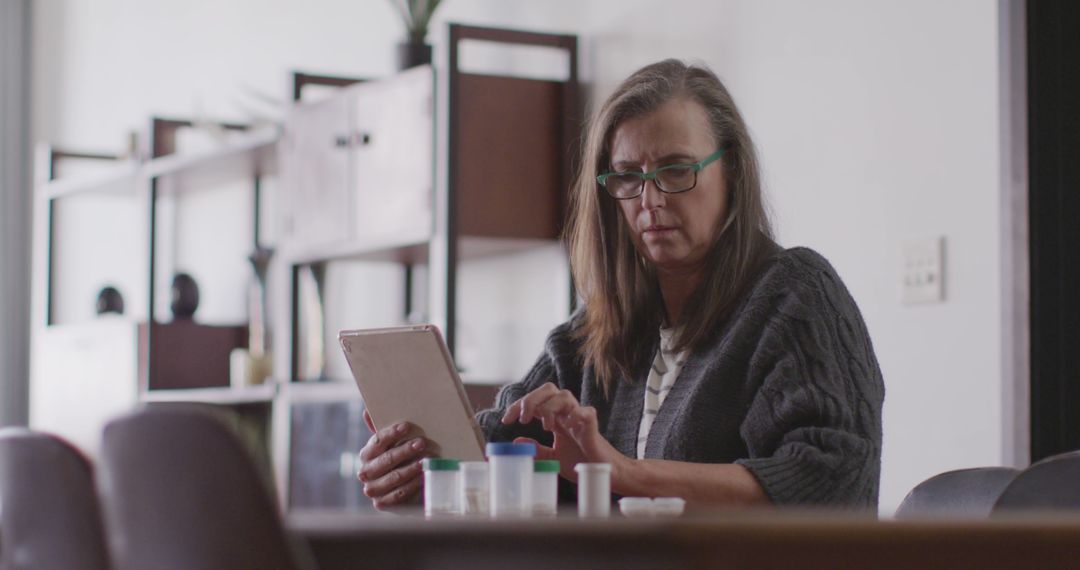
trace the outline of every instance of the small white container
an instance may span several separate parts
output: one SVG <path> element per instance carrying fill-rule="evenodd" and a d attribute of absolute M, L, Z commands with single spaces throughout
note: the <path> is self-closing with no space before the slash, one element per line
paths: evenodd
<path fill-rule="evenodd" d="M 653 500 L 652 510 L 655 516 L 679 516 L 684 513 L 685 505 L 685 500 L 679 497 L 658 497 Z"/>
<path fill-rule="evenodd" d="M 628 518 L 638 518 L 651 517 L 654 515 L 653 510 L 653 499 L 648 497 L 623 497 L 618 502 L 621 514 Z"/>
<path fill-rule="evenodd" d="M 489 462 L 490 514 L 494 517 L 518 517 L 530 515 L 532 510 L 531 492 L 532 488 L 533 460 L 536 454 L 536 445 L 529 443 L 488 443 L 486 449 Z"/>
<path fill-rule="evenodd" d="M 489 467 L 486 462 L 478 461 L 460 462 L 460 485 L 459 502 L 462 514 L 467 515 L 489 515 L 488 505 L 489 501 Z"/>
<path fill-rule="evenodd" d="M 678 497 L 662 497 L 658 498 L 640 497 L 624 497 L 618 501 L 621 513 L 627 518 L 650 517 L 674 517 L 682 514 L 685 507 L 685 500 Z"/>
<path fill-rule="evenodd" d="M 553 516 L 557 514 L 558 494 L 558 478 L 560 466 L 559 462 L 555 460 L 538 460 L 534 462 L 532 496 L 533 514 L 539 516 Z"/>
<path fill-rule="evenodd" d="M 459 475 L 459 461 L 451 459 L 428 458 L 423 460 L 424 478 L 424 508 L 426 517 L 456 514 L 461 510 L 458 503 Z"/>
<path fill-rule="evenodd" d="M 601 518 L 610 516 L 610 506 L 611 498 L 610 491 L 611 465 L 607 463 L 579 463 L 575 467 L 578 477 L 578 513 L 581 518 Z"/>

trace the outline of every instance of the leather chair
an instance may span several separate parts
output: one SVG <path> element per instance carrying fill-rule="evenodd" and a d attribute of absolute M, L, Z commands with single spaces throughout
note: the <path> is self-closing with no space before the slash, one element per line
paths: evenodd
<path fill-rule="evenodd" d="M 90 463 L 77 449 L 58 437 L 21 428 L 0 428 L 0 569 L 68 570 L 75 568 L 90 570 L 108 570 L 109 564 L 101 514 Z"/>
<path fill-rule="evenodd" d="M 1020 473 L 1003 491 L 994 507 L 994 515 L 1004 512 L 1029 511 L 1080 511 L 1080 451 L 1072 451 L 1046 458 L 1032 465 Z"/>
<path fill-rule="evenodd" d="M 110 422 L 104 430 L 102 461 L 102 491 L 113 548 L 113 556 L 119 570 L 166 569 L 223 570 L 237 568 L 257 568 L 267 570 L 293 570 L 311 566 L 310 556 L 287 536 L 267 477 L 258 471 L 249 450 L 223 421 L 205 409 L 178 405 L 147 409 Z"/>
<path fill-rule="evenodd" d="M 977 518 L 987 518 L 1003 490 L 1016 478 L 1020 470 L 1007 467 L 980 467 L 945 472 L 934 476 L 917 485 L 905 498 L 895 513 L 897 519 L 936 517 Z"/>

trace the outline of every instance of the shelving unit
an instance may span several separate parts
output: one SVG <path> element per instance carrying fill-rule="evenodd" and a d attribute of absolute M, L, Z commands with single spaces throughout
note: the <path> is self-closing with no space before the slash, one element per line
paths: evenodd
<path fill-rule="evenodd" d="M 332 318 L 369 304 L 380 317 L 349 320 L 344 328 L 368 328 L 421 320 L 439 325 L 452 351 L 462 347 L 459 325 L 469 318 L 460 281 L 477 268 L 551 251 L 557 243 L 580 123 L 575 37 L 451 25 L 446 72 L 425 65 L 376 81 L 296 75 L 295 94 L 307 83 L 337 87 L 337 93 L 313 104 L 297 100 L 283 126 L 249 129 L 242 125 L 220 124 L 230 134 L 224 142 L 195 152 L 177 152 L 178 131 L 193 125 L 185 120 L 153 119 L 141 161 L 124 161 L 78 180 L 40 180 L 35 190 L 44 234 L 36 238 L 36 288 L 44 292 L 35 302 L 35 376 L 31 385 L 50 386 L 43 405 L 77 381 L 73 367 L 41 366 L 58 351 L 94 338 L 116 368 L 112 401 L 79 429 L 131 405 L 205 404 L 232 409 L 254 425 L 250 431 L 265 436 L 284 506 L 366 508 L 353 478 L 355 454 L 367 437 L 360 395 L 348 373 L 322 366 L 319 379 L 308 377 L 302 349 L 309 340 L 322 347 L 321 363 L 338 356 Z M 249 185 L 251 199 L 243 208 L 246 248 L 274 247 L 268 282 L 274 376 L 265 385 L 237 388 L 228 386 L 228 363 L 216 361 L 214 374 L 186 370 L 192 354 L 228 353 L 232 341 L 209 339 L 214 335 L 245 335 L 243 321 L 169 325 L 162 301 L 165 278 L 182 245 L 165 243 L 181 213 L 176 200 L 193 199 L 210 203 L 222 197 L 217 185 L 225 181 Z M 101 193 L 123 194 L 142 211 L 139 271 L 146 275 L 132 316 L 77 324 L 56 323 L 52 318 L 54 239 L 51 221 L 56 200 Z M 460 67 L 459 45 L 473 41 L 556 49 L 567 56 L 567 76 L 546 80 L 468 72 Z M 491 404 L 498 385 L 515 379 L 504 370 L 464 370 L 469 395 L 477 409 Z M 543 289 L 555 302 L 559 319 L 570 313 L 569 269 L 560 269 Z M 218 348 L 175 351 L 184 344 L 166 337 L 186 326 L 190 337 Z M 313 306 L 305 303 L 312 282 L 319 285 Z M 470 354 L 477 359 L 477 347 L 500 351 L 474 339 Z M 41 159 L 52 173 L 56 152 Z M 278 205 L 268 214 L 267 197 Z"/>
<path fill-rule="evenodd" d="M 286 364 L 290 382 L 282 388 L 274 417 L 276 475 L 284 489 L 291 489 L 298 466 L 289 446 L 308 437 L 297 432 L 321 404 L 333 418 L 347 413 L 358 418 L 362 411 L 358 392 L 346 372 L 317 382 L 304 378 L 299 323 L 306 322 L 301 294 L 303 273 L 313 266 L 323 275 L 337 263 L 390 262 L 399 266 L 402 291 L 396 295 L 398 305 L 396 322 L 348 322 L 348 329 L 404 324 L 419 314 L 422 321 L 438 324 L 452 351 L 457 348 L 457 324 L 462 319 L 458 280 L 471 264 L 529 254 L 558 244 L 565 192 L 572 174 L 580 116 L 577 91 L 576 38 L 569 36 L 451 25 L 447 72 L 433 75 L 429 68 L 416 68 L 387 80 L 346 84 L 335 97 L 308 106 L 300 105 L 285 128 L 283 149 L 295 144 L 293 158 L 351 174 L 330 177 L 322 170 L 319 180 L 340 180 L 347 190 L 322 189 L 326 200 L 339 200 L 339 209 L 355 211 L 371 193 L 371 180 L 362 178 L 363 153 L 380 143 L 380 132 L 366 130 L 363 115 L 371 110 L 392 115 L 407 101 L 430 101 L 434 123 L 408 132 L 430 131 L 434 137 L 404 146 L 409 156 L 431 157 L 430 206 L 416 209 L 408 223 L 389 213 L 386 219 L 406 228 L 364 236 L 361 219 L 355 219 L 350 236 L 321 229 L 328 238 L 283 246 L 281 261 L 289 266 L 291 339 L 276 336 L 277 371 Z M 471 41 L 560 49 L 567 57 L 567 74 L 561 81 L 472 73 L 461 68 L 460 45 Z M 517 378 L 465 372 L 469 392 L 477 408 L 491 405 L 498 385 Z M 324 330 L 320 344 L 326 359 L 336 356 L 336 330 Z M 566 298 L 564 315 L 570 313 L 569 271 L 556 293 Z M 305 419 L 289 419 L 295 404 L 308 406 Z M 374 176 L 377 191 L 385 193 L 399 190 L 392 185 L 377 183 L 385 177 Z M 341 446 L 356 445 L 358 436 L 351 433 Z M 299 504 L 285 493 L 283 498 L 289 506 L 324 506 Z M 330 314 L 339 310 L 323 299 L 323 310 Z M 373 284 L 356 284 L 358 298 Z M 423 160 L 415 160 L 412 168 L 428 172 Z M 304 232 L 301 213 L 292 231 Z M 284 162 L 283 171 L 304 169 Z M 336 122 L 326 119 L 334 115 L 350 117 Z M 328 484 L 333 486 L 335 474 L 327 471 Z M 310 124 L 316 132 L 296 132 Z M 299 139 L 320 148 L 301 147 Z M 318 477 L 301 474 L 307 483 Z M 413 177 L 408 188 L 420 187 Z M 383 214 L 376 199 L 376 214 Z M 341 223 L 331 216 L 330 225 Z"/>
<path fill-rule="evenodd" d="M 237 336 L 246 343 L 246 328 L 184 323 L 179 329 L 156 320 L 155 294 L 159 236 L 158 213 L 160 196 L 206 187 L 208 182 L 246 170 L 255 187 L 251 215 L 257 218 L 260 175 L 277 158 L 274 149 L 280 132 L 275 128 L 235 134 L 214 148 L 184 154 L 175 154 L 177 132 L 191 122 L 154 118 L 146 135 L 145 160 L 125 159 L 106 154 L 68 151 L 45 146 L 38 149 L 35 207 L 33 330 L 31 417 L 33 426 L 67 435 L 93 454 L 97 448 L 100 428 L 109 418 L 140 404 L 186 402 L 243 407 L 270 406 L 278 389 L 276 384 L 237 389 L 228 386 L 228 346 L 216 349 L 221 359 L 217 364 L 216 387 L 157 390 L 158 385 L 176 386 L 176 380 L 159 381 L 153 373 L 153 359 L 167 355 L 162 364 L 169 364 L 167 372 L 176 377 L 198 371 L 189 384 L 206 386 L 205 367 L 175 367 L 176 362 L 206 364 L 189 354 L 173 354 L 186 344 L 173 345 L 178 333 L 204 348 L 209 347 L 202 331 Z M 115 257 L 117 244 L 123 247 L 124 262 L 144 277 L 118 284 L 125 294 L 125 315 L 93 318 L 87 311 L 58 316 L 57 291 L 74 275 L 57 275 L 57 261 L 73 245 L 81 255 Z M 119 204 L 137 219 L 123 219 L 124 237 L 113 236 L 95 247 L 84 242 L 98 239 L 97 231 L 110 228 L 107 220 L 72 240 L 58 235 L 59 214 L 74 200 L 108 202 L 77 213 L 99 216 Z M 59 163 L 77 161 L 111 162 L 91 173 L 57 178 Z M 224 125 L 230 131 L 241 131 L 241 125 Z M 168 333 L 159 343 L 155 337 L 164 331 Z M 84 268 L 100 264 L 91 260 Z"/>
<path fill-rule="evenodd" d="M 272 403 L 278 392 L 278 385 L 272 382 L 266 384 L 247 387 L 227 387 L 183 389 L 170 390 L 164 389 L 146 391 L 141 398 L 145 403 L 185 402 L 215 404 L 219 405 L 268 404 Z"/>

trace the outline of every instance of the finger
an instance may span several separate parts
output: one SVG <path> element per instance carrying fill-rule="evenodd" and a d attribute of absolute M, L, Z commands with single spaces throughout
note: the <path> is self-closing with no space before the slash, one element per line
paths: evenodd
<path fill-rule="evenodd" d="M 417 494 L 421 487 L 423 479 L 422 477 L 416 477 L 390 494 L 379 498 L 374 501 L 374 506 L 378 509 L 383 509 L 408 502 Z"/>
<path fill-rule="evenodd" d="M 428 447 L 426 440 L 422 438 L 416 438 L 391 449 L 376 457 L 363 462 L 358 474 L 359 479 L 364 482 L 373 481 L 383 476 L 407 461 L 418 459 L 423 456 L 424 452 Z"/>
<path fill-rule="evenodd" d="M 409 429 L 409 422 L 398 422 L 375 432 L 361 451 L 360 454 L 362 461 L 367 462 L 383 454 L 384 452 L 398 444 L 401 439 L 405 436 Z"/>
<path fill-rule="evenodd" d="M 521 400 L 519 399 L 509 405 L 501 420 L 501 424 L 508 425 L 514 423 L 520 418 L 520 404 Z"/>
<path fill-rule="evenodd" d="M 536 445 L 537 450 L 536 460 L 542 460 L 557 459 L 554 449 L 543 445 L 534 439 L 526 437 L 520 437 L 513 439 L 514 443 L 530 443 Z"/>
<path fill-rule="evenodd" d="M 580 440 L 584 435 L 598 430 L 598 423 L 596 409 L 591 406 L 582 406 L 558 417 L 558 422 L 563 429 L 567 430 L 574 439 Z"/>
<path fill-rule="evenodd" d="M 580 407 L 578 401 L 571 391 L 563 389 L 558 392 L 543 402 L 539 403 L 534 410 L 533 414 L 541 419 L 543 424 L 544 428 L 550 431 L 554 427 L 556 416 L 561 415 L 565 415 Z"/>
<path fill-rule="evenodd" d="M 509 424 L 519 421 L 526 423 L 532 419 L 524 420 L 522 414 L 525 405 L 534 399 L 539 395 L 546 393 L 555 388 L 554 384 L 548 382 L 515 401 L 509 405 L 502 419 L 502 423 Z"/>
<path fill-rule="evenodd" d="M 559 390 L 553 383 L 548 382 L 527 395 L 520 400 L 521 404 L 520 423 L 526 424 L 531 422 L 536 417 L 535 413 L 535 409 L 550 398 L 558 394 Z"/>
<path fill-rule="evenodd" d="M 552 418 L 548 425 L 550 426 L 544 429 L 556 435 L 562 435 L 570 438 L 575 439 L 573 430 L 577 420 L 572 419 L 569 414 L 555 414 Z"/>
<path fill-rule="evenodd" d="M 363 491 L 366 496 L 375 499 L 381 498 L 393 493 L 397 488 L 422 475 L 422 460 L 416 460 L 405 463 L 378 478 L 365 483 Z"/>
<path fill-rule="evenodd" d="M 364 422 L 368 429 L 370 431 L 374 433 L 377 431 L 372 420 L 370 415 L 366 408 L 363 413 L 363 418 Z"/>

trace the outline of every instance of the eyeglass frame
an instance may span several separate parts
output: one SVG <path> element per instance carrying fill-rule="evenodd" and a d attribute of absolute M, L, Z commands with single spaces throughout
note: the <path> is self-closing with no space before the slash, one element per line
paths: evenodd
<path fill-rule="evenodd" d="M 642 173 L 634 172 L 609 172 L 597 176 L 597 182 L 603 187 L 608 195 L 617 200 L 624 200 L 637 198 L 643 194 L 645 183 L 652 179 L 657 189 L 665 194 L 676 194 L 690 191 L 696 187 L 697 175 L 702 169 L 720 158 L 725 153 L 722 147 L 712 154 L 695 163 L 685 164 L 673 164 L 661 167 L 649 172 Z M 657 176 L 660 172 L 677 168 L 688 168 L 694 172 L 694 183 L 686 189 L 671 191 L 663 189 L 657 180 Z M 614 175 L 624 176 L 632 175 L 642 179 L 638 192 L 632 196 L 616 197 L 607 188 L 607 180 Z"/>

